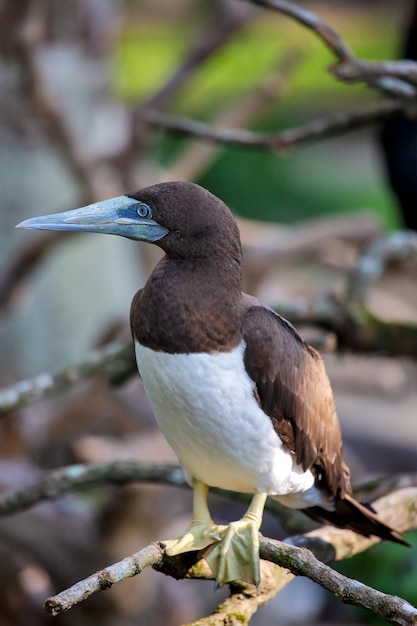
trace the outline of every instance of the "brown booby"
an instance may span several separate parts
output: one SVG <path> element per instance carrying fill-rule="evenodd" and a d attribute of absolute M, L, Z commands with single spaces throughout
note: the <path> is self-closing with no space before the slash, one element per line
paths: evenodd
<path fill-rule="evenodd" d="M 139 191 L 72 211 L 29 219 L 18 225 L 23 228 L 109 233 L 156 244 L 166 253 L 144 286 L 134 297 L 130 316 L 139 372 L 160 428 L 175 452 L 193 489 L 193 521 L 185 532 L 165 542 L 166 551 L 170 556 L 198 549 L 208 562 L 219 586 L 237 579 L 259 584 L 259 531 L 267 495 L 286 505 L 302 510 L 316 520 L 399 543 L 405 543 L 400 534 L 380 521 L 371 507 L 357 502 L 352 495 L 349 470 L 343 460 L 341 431 L 335 408 L 331 387 L 320 355 L 303 340 L 291 324 L 253 297 L 242 293 L 242 255 L 239 231 L 231 212 L 222 201 L 198 185 L 184 182 L 170 182 L 150 186 Z M 224 527 L 213 523 L 207 504 L 207 493 L 210 486 L 254 495 L 243 518 Z"/>

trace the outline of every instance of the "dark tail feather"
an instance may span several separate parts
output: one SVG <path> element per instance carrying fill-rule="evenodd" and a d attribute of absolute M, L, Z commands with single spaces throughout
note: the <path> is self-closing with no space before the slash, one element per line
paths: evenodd
<path fill-rule="evenodd" d="M 314 520 L 324 523 L 329 523 L 337 527 L 342 528 L 350 529 L 366 537 L 373 535 L 385 540 L 392 541 L 406 546 L 410 546 L 397 531 L 391 528 L 379 520 L 375 512 L 370 505 L 365 505 L 358 502 L 351 496 L 346 494 L 344 498 L 340 498 L 335 501 L 335 511 L 329 511 L 320 507 L 308 507 L 301 510 Z"/>

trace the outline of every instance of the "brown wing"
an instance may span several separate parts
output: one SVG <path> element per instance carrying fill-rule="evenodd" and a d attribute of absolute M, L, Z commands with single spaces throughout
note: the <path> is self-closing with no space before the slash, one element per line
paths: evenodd
<path fill-rule="evenodd" d="M 289 450 L 295 454 L 296 460 L 305 470 L 311 468 L 315 474 L 318 485 L 330 492 L 331 496 L 342 496 L 350 492 L 349 471 L 342 458 L 342 445 L 340 425 L 336 414 L 331 386 L 320 355 L 303 341 L 291 324 L 269 309 L 246 298 L 242 318 L 242 333 L 246 344 L 245 365 L 249 375 L 256 384 L 258 400 L 265 413 L 271 418 L 275 430 Z"/>

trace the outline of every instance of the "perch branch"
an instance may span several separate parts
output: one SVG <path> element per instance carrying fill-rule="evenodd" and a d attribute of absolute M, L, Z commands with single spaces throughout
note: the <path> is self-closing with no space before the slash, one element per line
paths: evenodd
<path fill-rule="evenodd" d="M 42 500 L 55 498 L 76 487 L 94 484 L 123 484 L 135 481 L 163 483 L 182 487 L 186 484 L 181 470 L 178 466 L 142 464 L 135 462 L 120 461 L 111 463 L 86 466 L 78 465 L 49 472 L 36 483 L 11 493 L 2 495 L 0 499 L 0 514 L 4 515 L 19 512 Z M 158 544 L 154 544 L 91 576 L 47 601 L 47 609 L 52 615 L 68 609 L 97 591 L 108 589 L 113 583 L 139 573 L 147 564 L 182 578 L 194 563 L 188 560 L 178 563 L 172 559 L 164 559 Z M 351 598 L 354 604 L 359 600 L 353 593 L 357 588 L 349 581 L 339 577 L 334 583 L 332 570 L 326 569 L 306 551 L 294 552 L 294 546 L 263 540 L 261 544 L 261 555 L 279 565 L 291 570 L 295 574 L 306 575 L 327 588 L 331 585 L 340 599 Z M 367 539 L 348 531 L 327 527 L 323 527 L 308 534 L 292 538 L 292 544 L 313 550 L 321 560 L 327 561 L 345 558 L 365 549 L 377 541 L 375 538 Z M 415 527 L 417 523 L 416 509 L 412 505 L 416 498 L 415 478 L 402 476 L 394 484 L 390 476 L 389 488 L 400 487 L 400 490 L 380 498 L 375 504 L 381 517 L 402 531 Z M 291 579 L 286 570 L 267 570 L 264 575 L 265 583 L 258 592 L 237 590 L 232 599 L 222 604 L 222 611 L 230 611 L 231 603 L 238 604 L 242 612 L 249 616 Z M 380 611 L 385 611 L 385 607 L 389 606 L 396 624 L 411 624 L 401 620 L 397 599 L 376 593 L 369 601 L 377 604 Z M 195 577 L 211 578 L 209 573 L 198 565 L 188 574 Z M 374 610 L 374 605 L 368 603 L 366 607 Z M 288 567 L 289 560 L 294 564 L 292 569 Z"/>
<path fill-rule="evenodd" d="M 332 533 L 333 529 L 325 526 L 309 535 L 290 538 L 287 543 L 261 538 L 260 545 L 260 556 L 274 563 L 282 568 L 274 572 L 274 589 L 269 588 L 268 599 L 293 578 L 287 570 L 294 575 L 306 576 L 330 591 L 342 601 L 369 609 L 397 626 L 414 626 L 417 622 L 417 610 L 407 602 L 397 597 L 382 593 L 335 572 L 312 554 L 316 551 L 322 560 L 332 560 L 345 557 L 347 553 L 335 546 L 327 546 L 323 552 L 323 544 L 329 544 L 334 537 L 348 535 L 349 555 L 362 551 L 376 541 L 360 537 L 355 544 L 356 533 L 336 529 L 336 534 Z M 50 614 L 55 615 L 70 608 L 97 591 L 109 588 L 113 583 L 141 572 L 145 566 L 150 565 L 165 573 L 179 577 L 211 578 L 210 572 L 193 557 L 181 555 L 173 558 L 167 558 L 157 544 L 152 544 L 142 550 L 77 583 L 70 588 L 47 600 L 45 607 Z M 415 528 L 417 524 L 417 517 L 415 509 L 416 488 L 402 490 L 381 499 L 375 504 L 381 514 L 385 508 L 392 509 L 394 505 L 397 521 L 401 512 L 401 527 Z M 249 616 L 262 604 L 267 601 L 264 588 L 259 590 L 259 594 L 254 589 L 248 598 L 240 586 L 232 585 L 232 596 L 221 607 L 221 613 L 210 616 L 211 624 L 225 624 L 224 613 L 231 610 L 238 599 L 238 605 L 244 615 Z M 271 587 L 271 578 L 267 583 Z M 199 625 L 206 622 L 199 620 Z"/>

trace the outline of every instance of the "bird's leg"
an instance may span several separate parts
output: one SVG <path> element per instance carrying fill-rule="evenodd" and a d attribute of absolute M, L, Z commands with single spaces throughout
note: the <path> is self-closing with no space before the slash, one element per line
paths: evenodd
<path fill-rule="evenodd" d="M 160 542 L 164 545 L 165 553 L 169 556 L 174 556 L 186 552 L 197 550 L 201 550 L 220 541 L 220 533 L 225 527 L 215 525 L 212 519 L 207 504 L 208 486 L 197 480 L 193 479 L 193 515 L 191 525 L 182 533 L 168 540 Z"/>
<path fill-rule="evenodd" d="M 267 496 L 265 493 L 256 493 L 245 515 L 238 521 L 233 522 L 220 530 L 221 542 L 208 547 L 203 554 L 216 578 L 217 584 L 220 587 L 229 582 L 240 580 L 259 586 L 260 580 L 259 545 L 259 536 L 258 532 L 262 521 L 263 511 Z"/>

